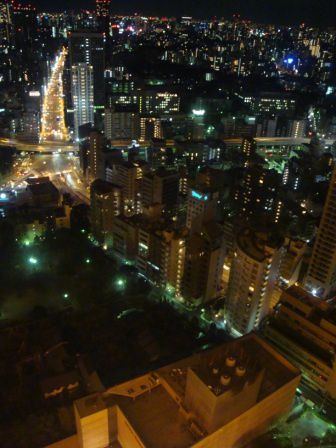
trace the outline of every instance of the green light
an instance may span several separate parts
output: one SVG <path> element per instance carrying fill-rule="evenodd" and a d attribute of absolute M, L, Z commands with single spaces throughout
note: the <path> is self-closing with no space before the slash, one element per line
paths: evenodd
<path fill-rule="evenodd" d="M 30 245 L 30 241 L 26 240 L 25 239 L 24 244 L 25 246 L 29 246 Z"/>
<path fill-rule="evenodd" d="M 125 280 L 120 278 L 121 279 L 117 279 L 116 283 L 117 287 L 122 288 L 124 288 L 126 286 L 126 282 Z"/>
<path fill-rule="evenodd" d="M 28 260 L 30 264 L 36 265 L 38 262 L 38 260 L 34 257 L 30 257 Z"/>

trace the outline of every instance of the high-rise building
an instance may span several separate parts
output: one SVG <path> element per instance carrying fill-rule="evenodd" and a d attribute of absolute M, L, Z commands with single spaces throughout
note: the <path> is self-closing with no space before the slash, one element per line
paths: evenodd
<path fill-rule="evenodd" d="M 285 252 L 281 263 L 280 272 L 280 278 L 287 286 L 291 286 L 300 280 L 299 278 L 303 260 L 307 249 L 307 243 L 300 239 L 292 239 L 286 238 L 285 243 Z"/>
<path fill-rule="evenodd" d="M 322 216 L 314 245 L 312 254 L 305 281 L 306 288 L 315 295 L 325 299 L 336 291 L 336 236 L 335 232 L 336 212 L 336 166 L 332 174 L 325 204 L 323 210 Z"/>
<path fill-rule="evenodd" d="M 203 303 L 215 299 L 221 295 L 222 287 L 222 276 L 225 253 L 222 228 L 214 221 L 208 221 L 202 225 L 199 231 L 191 233 L 186 239 L 186 246 L 184 270 L 182 284 L 182 296 L 187 299 L 195 303 Z"/>
<path fill-rule="evenodd" d="M 138 140 L 140 136 L 140 121 L 136 106 L 124 106 L 117 104 L 110 108 L 105 108 L 104 123 L 104 132 L 107 139 L 114 140 Z"/>
<path fill-rule="evenodd" d="M 98 242 L 108 247 L 111 245 L 112 229 L 113 218 L 122 212 L 122 192 L 120 187 L 97 178 L 91 185 L 91 192 L 90 196 L 91 204 L 90 211 L 91 209 L 91 228 L 94 236 Z"/>
<path fill-rule="evenodd" d="M 9 0 L 5 0 L 1 2 L 0 7 L 0 41 L 1 47 L 3 46 L 7 49 L 11 39 L 11 24 L 12 26 L 11 14 L 12 2 Z"/>
<path fill-rule="evenodd" d="M 283 292 L 275 312 L 264 328 L 264 334 L 274 347 L 302 371 L 302 384 L 317 392 L 318 399 L 331 397 L 335 404 L 336 396 L 336 359 L 335 355 L 336 339 L 336 311 L 335 306 L 313 296 L 300 287 L 294 285 Z"/>
<path fill-rule="evenodd" d="M 23 113 L 21 120 L 21 129 L 17 135 L 20 140 L 31 143 L 38 143 L 40 134 L 40 114 L 38 111 L 34 111 L 30 110 Z"/>
<path fill-rule="evenodd" d="M 153 172 L 146 173 L 143 177 L 141 184 L 141 200 L 143 208 L 155 204 L 159 204 L 163 206 L 163 209 L 167 211 L 175 208 L 177 204 L 179 185 L 179 177 L 177 172 L 173 171 L 169 171 L 162 167 Z"/>
<path fill-rule="evenodd" d="M 159 117 L 147 116 L 141 116 L 140 121 L 140 141 L 148 141 L 154 138 L 159 139 L 163 137 L 161 121 Z"/>
<path fill-rule="evenodd" d="M 194 355 L 98 393 L 92 394 L 75 401 L 74 406 L 77 433 L 73 440 L 82 448 L 99 448 L 108 446 L 152 448 L 165 446 L 167 448 L 211 448 L 218 447 L 233 448 L 247 445 L 255 438 L 265 432 L 280 419 L 289 413 L 300 378 L 300 372 L 268 344 L 256 335 L 252 334 L 240 339 Z"/>
<path fill-rule="evenodd" d="M 278 278 L 282 252 L 282 239 L 274 238 L 269 234 L 254 231 L 249 228 L 244 228 L 237 236 L 234 256 L 231 267 L 227 294 L 226 311 L 226 319 L 229 327 L 232 333 L 240 335 L 245 334 L 259 327 L 262 320 L 270 311 L 272 303 L 272 297 Z"/>
<path fill-rule="evenodd" d="M 145 219 L 137 223 L 138 231 L 138 247 L 136 259 L 136 264 L 138 271 L 152 282 L 165 287 L 173 288 L 176 294 L 180 294 L 184 264 L 185 248 L 185 242 L 183 236 L 178 232 L 165 227 L 161 222 Z"/>
<path fill-rule="evenodd" d="M 197 186 L 189 189 L 187 204 L 187 214 L 186 225 L 188 229 L 199 229 L 203 222 L 213 220 L 216 215 L 217 205 L 219 196 L 218 192 L 206 187 L 201 186 Z"/>
<path fill-rule="evenodd" d="M 279 222 L 283 208 L 283 202 L 279 196 L 279 187 L 281 184 L 281 175 L 273 170 L 269 170 L 260 165 L 249 165 L 245 170 L 241 184 L 236 188 L 235 195 L 235 205 L 240 215 L 247 219 L 258 217 L 266 216 L 272 219 L 275 223 Z"/>
<path fill-rule="evenodd" d="M 138 96 L 139 106 L 139 112 L 142 114 L 172 114 L 180 112 L 180 99 L 177 93 L 163 92 L 142 91 Z"/>
<path fill-rule="evenodd" d="M 244 138 L 242 142 L 242 151 L 245 158 L 245 167 L 248 167 L 256 154 L 257 150 L 257 143 L 255 139 L 251 138 Z"/>
<path fill-rule="evenodd" d="M 74 124 L 75 138 L 78 139 L 79 135 L 79 126 L 90 123 L 94 125 L 94 95 L 93 72 L 92 66 L 86 63 L 78 63 L 72 66 L 72 84 L 71 88 L 72 92 L 72 97 L 74 108 Z"/>
<path fill-rule="evenodd" d="M 120 186 L 122 188 L 124 201 L 124 211 L 126 215 L 132 215 L 140 212 L 141 208 L 140 193 L 140 182 L 143 176 L 144 170 L 144 164 L 139 161 L 137 162 L 125 162 L 116 166 L 115 173 L 112 177 L 113 182 Z"/>
<path fill-rule="evenodd" d="M 103 108 L 105 104 L 105 82 L 104 78 L 105 62 L 105 46 L 103 33 L 81 32 L 71 32 L 69 40 L 69 49 L 70 63 L 71 67 L 80 64 L 86 64 L 92 67 L 92 75 L 94 99 L 94 104 L 95 108 Z"/>
<path fill-rule="evenodd" d="M 305 137 L 306 130 L 307 124 L 306 120 L 289 120 L 288 125 L 288 136 L 290 137 L 297 138 L 301 138 Z"/>
<path fill-rule="evenodd" d="M 89 178 L 92 182 L 96 179 L 101 178 L 99 179 L 104 179 L 105 175 L 103 155 L 105 140 L 104 136 L 101 132 L 96 130 L 92 130 L 89 135 L 89 140 L 88 163 L 88 174 Z"/>

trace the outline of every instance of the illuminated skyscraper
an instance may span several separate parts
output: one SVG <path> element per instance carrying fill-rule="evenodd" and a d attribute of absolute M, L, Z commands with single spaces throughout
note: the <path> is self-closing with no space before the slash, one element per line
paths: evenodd
<path fill-rule="evenodd" d="M 74 119 L 75 137 L 78 138 L 78 132 L 79 126 L 89 123 L 94 123 L 94 95 L 93 72 L 93 67 L 85 63 L 79 63 L 72 66 L 72 96 L 74 108 Z"/>
<path fill-rule="evenodd" d="M 71 67 L 77 64 L 81 64 L 86 63 L 92 67 L 92 77 L 94 96 L 94 106 L 97 108 L 103 108 L 105 101 L 104 76 L 105 62 L 104 33 L 78 32 L 74 32 L 70 34 L 69 44 L 70 48 L 70 61 Z"/>
<path fill-rule="evenodd" d="M 260 323 L 270 310 L 272 301 L 272 295 L 278 278 L 282 252 L 282 239 L 272 239 L 270 235 L 259 232 L 255 232 L 247 228 L 240 232 L 237 238 L 234 256 L 231 268 L 227 296 L 227 321 L 231 330 L 235 334 L 240 335 L 248 333 L 259 326 Z"/>
<path fill-rule="evenodd" d="M 322 298 L 326 298 L 336 291 L 336 236 L 335 232 L 336 212 L 336 169 L 335 167 L 330 182 L 326 201 L 324 207 L 320 224 L 314 246 L 313 251 L 305 281 L 306 288 L 314 294 Z"/>

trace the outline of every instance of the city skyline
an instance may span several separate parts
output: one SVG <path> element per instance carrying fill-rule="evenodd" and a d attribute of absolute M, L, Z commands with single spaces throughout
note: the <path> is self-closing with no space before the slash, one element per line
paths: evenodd
<path fill-rule="evenodd" d="M 209 2 L 202 0 L 198 3 L 196 11 L 192 0 L 172 0 L 169 4 L 157 2 L 153 0 L 145 0 L 140 3 L 135 0 L 128 1 L 127 5 L 121 0 L 113 0 L 111 4 L 111 10 L 112 14 L 132 14 L 136 13 L 140 14 L 167 16 L 174 16 L 178 17 L 187 15 L 200 19 L 218 18 L 223 17 L 229 21 L 234 14 L 239 14 L 243 20 L 251 20 L 262 23 L 271 23 L 285 25 L 295 25 L 305 22 L 309 25 L 316 26 L 333 26 L 336 20 L 336 4 L 330 0 L 320 0 L 317 5 L 316 0 L 273 0 L 269 1 L 261 0 L 212 0 Z M 62 0 L 56 4 L 51 4 L 46 0 L 34 0 L 30 3 L 36 4 L 39 9 L 47 11 L 74 10 L 87 8 L 94 9 L 94 0 Z"/>

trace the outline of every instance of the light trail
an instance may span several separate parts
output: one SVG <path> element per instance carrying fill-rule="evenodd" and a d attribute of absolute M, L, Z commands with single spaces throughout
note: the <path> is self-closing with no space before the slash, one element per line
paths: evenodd
<path fill-rule="evenodd" d="M 62 75 L 67 54 L 67 50 L 63 48 L 60 54 L 55 61 L 48 84 L 43 102 L 42 111 L 42 128 L 40 138 L 41 142 L 52 141 L 57 141 L 64 142 L 69 141 L 69 135 L 68 130 L 65 125 L 64 106 L 63 84 Z"/>

